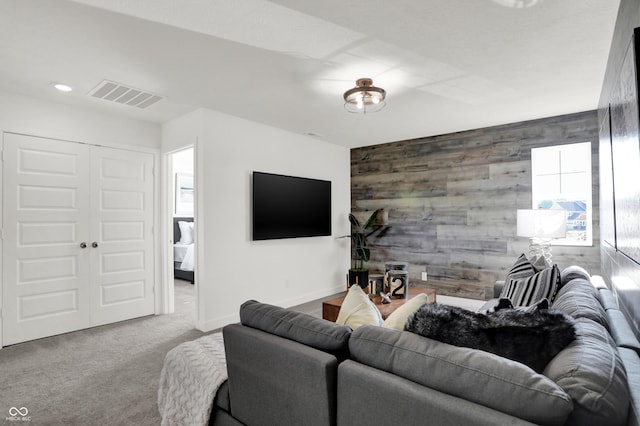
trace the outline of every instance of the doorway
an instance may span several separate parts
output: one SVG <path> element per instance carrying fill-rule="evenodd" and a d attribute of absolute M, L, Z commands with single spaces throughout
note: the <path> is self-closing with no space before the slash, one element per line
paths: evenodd
<path fill-rule="evenodd" d="M 153 314 L 155 304 L 153 258 L 155 241 L 153 236 L 154 214 L 154 199 L 153 154 L 27 135 L 5 133 L 3 137 L 2 204 L 3 231 L 2 250 L 2 346 L 8 345 Z"/>
<path fill-rule="evenodd" d="M 179 150 L 171 152 L 167 155 L 167 174 L 166 178 L 167 198 L 167 213 L 170 242 L 168 253 L 168 278 L 170 303 L 169 312 L 189 312 L 195 326 L 196 311 L 197 289 L 195 257 L 196 247 L 195 228 L 197 224 L 195 218 L 195 193 L 196 189 L 194 175 L 194 147 L 190 146 Z"/>

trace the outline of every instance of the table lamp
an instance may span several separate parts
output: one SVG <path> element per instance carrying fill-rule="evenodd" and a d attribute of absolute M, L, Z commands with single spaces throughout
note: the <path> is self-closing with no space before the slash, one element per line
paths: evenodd
<path fill-rule="evenodd" d="M 552 259 L 550 243 L 552 239 L 563 238 L 566 236 L 566 211 L 555 209 L 517 209 L 517 236 L 525 237 L 529 237 L 529 260 L 536 266 L 541 266 L 548 267 L 552 266 Z"/>

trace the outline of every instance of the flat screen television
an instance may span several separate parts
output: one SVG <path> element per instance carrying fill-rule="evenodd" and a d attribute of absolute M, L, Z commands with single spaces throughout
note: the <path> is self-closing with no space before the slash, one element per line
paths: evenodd
<path fill-rule="evenodd" d="M 329 181 L 258 172 L 253 171 L 252 193 L 253 197 L 252 204 L 253 215 L 252 240 L 262 240 L 320 236 L 331 236 L 331 182 Z"/>

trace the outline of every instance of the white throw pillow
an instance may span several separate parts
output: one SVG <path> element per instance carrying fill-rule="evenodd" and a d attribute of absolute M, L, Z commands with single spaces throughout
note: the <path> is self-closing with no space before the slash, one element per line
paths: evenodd
<path fill-rule="evenodd" d="M 391 328 L 399 330 L 404 330 L 404 326 L 409 316 L 418 310 L 422 306 L 428 302 L 428 297 L 425 293 L 420 293 L 409 300 L 390 314 L 384 322 L 383 326 L 387 328 Z"/>
<path fill-rule="evenodd" d="M 349 290 L 342 304 L 337 318 L 335 323 L 343 324 L 355 329 L 363 325 L 373 325 L 380 326 L 384 323 L 382 317 L 378 309 L 365 293 L 359 285 L 352 285 Z"/>
<path fill-rule="evenodd" d="M 194 236 L 193 238 L 194 229 L 193 222 L 178 221 L 179 226 L 181 235 L 180 242 L 182 244 L 194 244 Z"/>

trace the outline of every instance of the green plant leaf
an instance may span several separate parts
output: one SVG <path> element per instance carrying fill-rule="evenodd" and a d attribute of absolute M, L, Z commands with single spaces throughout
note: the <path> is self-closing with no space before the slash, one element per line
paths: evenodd
<path fill-rule="evenodd" d="M 360 228 L 360 224 L 357 218 L 351 213 L 349 213 L 349 220 L 352 225 L 358 228 Z"/>
<path fill-rule="evenodd" d="M 365 247 L 359 247 L 361 248 L 356 248 L 356 254 L 358 255 L 359 259 L 365 262 L 369 261 L 370 257 L 370 249 Z"/>
<path fill-rule="evenodd" d="M 364 229 L 369 229 L 373 227 L 377 220 L 377 218 L 378 214 L 384 209 L 376 209 L 370 216 L 364 226 Z"/>
<path fill-rule="evenodd" d="M 384 209 L 376 209 L 370 216 L 363 227 L 353 213 L 348 213 L 349 221 L 352 226 L 351 239 L 352 241 L 353 269 L 365 269 L 363 263 L 369 261 L 371 256 L 371 251 L 368 247 L 367 236 L 365 230 L 374 228 L 378 220 L 378 216 Z"/>
<path fill-rule="evenodd" d="M 360 232 L 356 232 L 352 234 L 353 241 L 356 248 L 358 248 L 366 245 L 365 235 Z"/>

